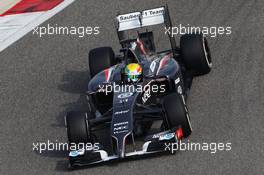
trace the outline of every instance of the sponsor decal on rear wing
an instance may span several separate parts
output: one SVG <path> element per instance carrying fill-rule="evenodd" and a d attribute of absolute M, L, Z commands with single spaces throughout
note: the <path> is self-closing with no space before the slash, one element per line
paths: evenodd
<path fill-rule="evenodd" d="M 164 7 L 160 7 L 160 8 L 151 9 L 149 10 L 145 10 L 141 12 L 136 12 L 120 15 L 117 16 L 118 26 L 118 31 L 122 31 L 134 29 L 142 27 L 150 26 L 154 25 L 163 24 L 165 21 L 164 17 L 165 9 Z"/>

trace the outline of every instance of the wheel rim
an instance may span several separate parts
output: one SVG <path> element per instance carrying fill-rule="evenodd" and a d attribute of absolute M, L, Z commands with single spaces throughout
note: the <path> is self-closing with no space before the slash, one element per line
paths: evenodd
<path fill-rule="evenodd" d="M 203 40 L 202 38 L 203 42 L 202 40 L 203 45 L 203 49 L 205 56 L 206 61 L 209 68 L 213 67 L 212 66 L 212 62 L 211 59 L 210 50 L 208 46 L 208 44 L 206 39 L 203 35 Z"/>

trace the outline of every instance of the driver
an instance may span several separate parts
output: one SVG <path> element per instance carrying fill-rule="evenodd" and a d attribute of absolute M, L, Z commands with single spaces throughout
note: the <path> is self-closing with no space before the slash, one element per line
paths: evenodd
<path fill-rule="evenodd" d="M 125 68 L 125 75 L 128 82 L 131 83 L 139 82 L 142 78 L 142 67 L 137 63 L 132 63 L 128 64 Z"/>

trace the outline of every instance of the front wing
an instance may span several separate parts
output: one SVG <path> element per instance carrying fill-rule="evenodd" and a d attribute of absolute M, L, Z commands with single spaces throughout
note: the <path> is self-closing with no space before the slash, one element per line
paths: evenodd
<path fill-rule="evenodd" d="M 114 161 L 120 161 L 125 159 L 134 158 L 144 157 L 148 155 L 151 155 L 159 153 L 172 153 L 170 145 L 174 144 L 175 143 L 177 144 L 179 140 L 177 135 L 176 132 L 169 131 L 165 131 L 165 132 L 158 133 L 151 136 L 146 137 L 146 141 L 143 145 L 141 150 L 139 150 L 131 152 L 126 152 L 124 157 L 121 157 L 116 154 L 110 155 L 107 151 L 102 148 L 98 150 L 90 151 L 79 150 L 75 151 L 71 151 L 69 155 L 70 165 L 73 168 L 92 165 Z"/>

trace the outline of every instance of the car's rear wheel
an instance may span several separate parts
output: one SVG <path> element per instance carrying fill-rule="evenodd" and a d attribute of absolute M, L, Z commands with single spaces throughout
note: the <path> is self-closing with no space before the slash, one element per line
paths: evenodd
<path fill-rule="evenodd" d="M 212 67 L 212 63 L 210 50 L 206 38 L 201 34 L 186 34 L 181 37 L 180 42 L 181 56 L 183 61 L 186 68 L 192 72 L 197 76 L 206 74 L 210 72 Z"/>
<path fill-rule="evenodd" d="M 115 55 L 113 49 L 110 47 L 102 47 L 93 49 L 89 52 L 89 56 L 88 60 L 90 73 L 91 78 L 101 71 L 110 67 L 114 65 L 115 65 Z"/>
<path fill-rule="evenodd" d="M 92 142 L 92 139 L 90 130 L 88 122 L 88 114 L 89 113 L 72 111 L 73 112 L 68 112 L 65 119 L 66 120 L 67 132 L 69 142 L 72 143 L 78 144 L 79 143 L 87 143 Z"/>
<path fill-rule="evenodd" d="M 192 130 L 191 126 L 188 112 L 185 104 L 184 103 L 182 96 L 176 93 L 173 93 L 164 97 L 163 106 L 165 114 L 165 117 L 168 129 L 171 129 L 181 127 L 183 132 L 183 137 L 185 138 L 189 136 L 191 134 Z"/>

